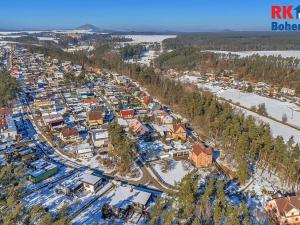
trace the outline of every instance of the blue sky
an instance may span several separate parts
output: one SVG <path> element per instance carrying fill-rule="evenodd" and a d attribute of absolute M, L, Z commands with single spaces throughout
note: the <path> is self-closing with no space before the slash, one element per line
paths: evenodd
<path fill-rule="evenodd" d="M 278 4 L 298 5 L 300 1 L 270 0 L 1 0 L 0 9 L 0 28 L 5 29 L 23 29 L 28 28 L 41 29 L 64 28 L 72 28 L 87 23 L 92 24 L 104 29 L 133 30 L 139 30 L 143 31 L 148 30 L 161 31 L 165 30 L 184 31 L 209 31 L 229 29 L 236 30 L 269 30 L 271 19 L 271 5 Z"/>

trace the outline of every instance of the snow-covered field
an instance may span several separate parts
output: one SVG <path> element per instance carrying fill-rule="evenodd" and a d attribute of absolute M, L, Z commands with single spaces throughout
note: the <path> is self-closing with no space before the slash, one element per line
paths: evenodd
<path fill-rule="evenodd" d="M 162 171 L 162 165 L 163 161 L 159 161 L 154 163 L 151 163 L 152 166 L 163 180 L 167 183 L 171 185 L 174 185 L 182 180 L 183 177 L 185 176 L 195 168 L 190 164 L 188 164 L 187 161 L 178 161 L 172 160 L 171 167 L 168 171 Z M 183 164 L 185 164 L 186 162 L 186 165 Z"/>
<path fill-rule="evenodd" d="M 57 43 L 58 43 L 58 40 L 54 39 L 56 38 L 50 37 L 38 37 L 37 36 L 38 40 L 43 41 L 53 41 Z"/>
<path fill-rule="evenodd" d="M 246 93 L 241 91 L 237 89 L 227 89 L 220 86 L 209 83 L 205 83 L 199 82 L 198 77 L 185 75 L 178 79 L 183 82 L 195 83 L 198 87 L 206 89 L 218 96 L 223 98 L 227 100 L 230 100 L 234 103 L 239 103 L 240 105 L 249 109 L 253 106 L 257 106 L 262 103 L 265 103 L 266 109 L 269 116 L 274 118 L 280 121 L 282 120 L 282 115 L 286 114 L 288 119 L 287 123 L 295 126 L 300 127 L 300 107 L 293 103 L 287 102 L 283 102 L 278 100 L 265 97 L 252 93 Z M 246 110 L 239 107 L 242 111 L 248 115 L 254 116 L 264 122 L 270 124 L 271 130 L 274 136 L 282 136 L 286 141 L 292 136 L 294 136 L 294 140 L 300 143 L 300 131 L 260 115 L 249 110 Z"/>
<path fill-rule="evenodd" d="M 89 34 L 96 33 L 91 30 L 72 29 L 71 29 L 63 29 L 59 30 L 29 30 L 11 31 L 0 31 L 0 35 L 8 35 L 21 33 L 25 33 L 32 34 L 46 32 L 63 33 L 67 34 L 68 33 L 83 33 L 81 34 L 87 33 Z M 106 33 L 100 33 L 103 34 L 108 34 Z"/>
<path fill-rule="evenodd" d="M 43 31 L 39 30 L 35 31 L 23 30 L 25 31 L 21 30 L 19 31 L 0 31 L 0 35 L 8 35 L 12 34 L 25 33 L 31 34 L 44 32 L 46 31 Z"/>
<path fill-rule="evenodd" d="M 125 38 L 130 38 L 134 40 L 129 43 L 137 44 L 138 43 L 148 43 L 159 42 L 159 43 L 166 39 L 170 38 L 174 38 L 178 35 L 124 35 Z"/>
<path fill-rule="evenodd" d="M 284 58 L 292 57 L 299 58 L 300 58 L 300 51 L 295 50 L 279 51 L 244 51 L 234 52 L 228 51 L 224 51 L 208 50 L 211 52 L 225 54 L 235 54 L 240 56 L 241 57 L 245 57 L 253 55 L 268 56 L 281 56 Z"/>
<path fill-rule="evenodd" d="M 127 60 L 124 62 L 131 63 L 135 63 L 135 62 L 147 65 L 149 66 L 152 60 L 156 58 L 159 55 L 153 50 L 147 50 L 139 59 L 135 60 L 133 59 Z"/>
<path fill-rule="evenodd" d="M 123 41 L 122 45 L 127 44 L 133 44 L 131 45 L 143 43 L 145 44 L 158 43 L 161 45 L 161 42 L 166 39 L 170 38 L 174 38 L 177 36 L 175 35 L 124 35 L 121 37 L 130 38 L 132 39 L 132 41 L 124 42 Z M 152 60 L 156 58 L 162 51 L 162 47 L 161 50 L 157 52 L 153 50 L 147 48 L 146 52 L 145 52 L 139 59 L 135 60 L 132 59 L 126 61 L 129 63 L 137 63 L 144 64 L 149 66 Z"/>
<path fill-rule="evenodd" d="M 282 136 L 285 141 L 287 141 L 293 136 L 295 142 L 300 143 L 300 131 L 291 127 L 287 126 L 283 124 L 270 119 L 253 112 L 249 110 L 243 109 L 244 108 L 233 106 L 235 107 L 242 111 L 245 115 L 250 115 L 258 119 L 259 120 L 269 124 L 270 126 L 271 131 L 274 137 L 278 136 Z"/>
<path fill-rule="evenodd" d="M 0 35 L 0 39 L 7 38 L 18 38 L 23 36 L 25 35 Z"/>
<path fill-rule="evenodd" d="M 227 100 L 231 100 L 235 103 L 239 103 L 243 106 L 249 108 L 251 108 L 251 106 L 257 106 L 262 103 L 265 103 L 266 108 L 268 115 L 280 121 L 282 120 L 282 115 L 285 114 L 287 115 L 288 119 L 287 123 L 300 127 L 300 107 L 292 103 L 279 101 L 279 100 L 269 98 L 257 95 L 257 94 L 250 93 L 246 93 L 236 89 L 228 89 L 226 90 L 222 90 L 217 93 L 216 94 L 221 97 L 222 97 Z"/>

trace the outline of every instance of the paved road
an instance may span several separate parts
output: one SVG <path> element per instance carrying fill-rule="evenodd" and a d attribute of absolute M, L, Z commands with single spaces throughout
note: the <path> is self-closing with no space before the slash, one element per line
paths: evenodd
<path fill-rule="evenodd" d="M 31 114 L 29 117 L 34 127 L 39 135 L 46 141 L 49 146 L 53 148 L 58 157 L 60 158 L 62 163 L 72 168 L 82 169 L 83 168 L 92 170 L 90 171 L 95 171 L 95 169 L 90 167 L 91 166 L 86 166 L 82 165 L 75 160 L 70 157 L 69 157 L 62 153 L 61 149 L 60 149 L 53 144 L 51 140 L 47 137 L 45 135 L 41 130 L 41 129 L 37 123 L 37 121 L 27 100 L 26 98 L 26 103 L 27 111 L 31 112 Z M 118 177 L 108 176 L 112 179 L 113 179 L 133 185 L 142 185 L 146 187 L 146 186 L 150 184 L 154 187 L 161 191 L 172 191 L 165 186 L 159 181 L 154 177 L 149 172 L 145 165 L 138 163 L 138 165 L 140 168 L 143 174 L 143 176 L 140 180 L 136 181 L 124 179 Z M 52 157 L 54 156 L 48 155 L 48 157 Z"/>

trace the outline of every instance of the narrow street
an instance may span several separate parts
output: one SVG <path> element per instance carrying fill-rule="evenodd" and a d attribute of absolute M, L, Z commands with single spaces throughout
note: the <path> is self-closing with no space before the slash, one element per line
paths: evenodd
<path fill-rule="evenodd" d="M 137 185 L 149 186 L 149 185 L 161 191 L 166 192 L 174 191 L 162 184 L 155 176 L 151 175 L 148 168 L 143 164 L 141 160 L 136 161 L 140 163 L 137 163 L 143 174 L 142 178 L 140 180 L 136 181 L 124 178 L 116 177 L 104 173 L 104 175 L 106 175 L 110 177 L 113 177 L 113 179 L 128 183 L 128 184 Z M 59 147 L 55 146 L 53 142 L 44 134 L 41 128 L 38 124 L 33 112 L 29 105 L 27 99 L 26 110 L 30 112 L 29 118 L 30 118 L 33 125 L 39 135 L 46 141 L 49 146 L 53 148 L 56 153 L 63 159 L 63 163 L 73 168 L 81 168 L 85 167 L 88 168 L 93 171 L 95 169 L 87 165 L 83 165 L 79 162 L 78 162 L 74 159 L 65 155 Z M 111 109 L 111 105 L 107 103 L 110 107 Z"/>

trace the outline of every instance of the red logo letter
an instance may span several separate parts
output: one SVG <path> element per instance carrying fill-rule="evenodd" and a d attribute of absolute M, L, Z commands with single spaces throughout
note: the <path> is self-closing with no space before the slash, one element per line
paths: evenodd
<path fill-rule="evenodd" d="M 283 6 L 283 17 L 284 19 L 288 18 L 289 19 L 293 19 L 293 14 L 292 16 L 291 12 L 293 8 L 293 6 Z"/>
<path fill-rule="evenodd" d="M 281 13 L 281 7 L 279 6 L 272 6 L 272 19 L 281 19 L 280 11 Z"/>

